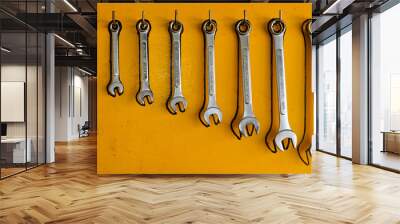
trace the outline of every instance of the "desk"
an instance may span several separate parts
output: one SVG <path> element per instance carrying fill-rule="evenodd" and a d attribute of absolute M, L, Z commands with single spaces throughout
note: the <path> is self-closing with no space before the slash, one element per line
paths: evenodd
<path fill-rule="evenodd" d="M 7 162 L 12 163 L 22 163 L 31 162 L 32 155 L 31 154 L 31 140 L 29 137 L 26 141 L 28 143 L 25 151 L 25 138 L 4 138 L 6 139 L 1 139 L 2 151 L 2 157 L 6 159 Z"/>
<path fill-rule="evenodd" d="M 385 131 L 387 132 L 382 132 L 383 134 L 383 152 L 390 152 L 400 154 L 400 132 L 396 131 Z"/>

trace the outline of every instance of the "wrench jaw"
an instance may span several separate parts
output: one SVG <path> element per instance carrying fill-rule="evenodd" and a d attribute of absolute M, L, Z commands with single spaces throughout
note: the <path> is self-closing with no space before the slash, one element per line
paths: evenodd
<path fill-rule="evenodd" d="M 121 82 L 121 81 L 117 80 L 119 81 L 113 81 L 109 84 L 107 88 L 109 95 L 114 96 L 112 97 L 116 97 L 117 94 L 115 93 L 118 93 L 118 95 L 122 95 L 124 91 L 124 88 Z"/>
<path fill-rule="evenodd" d="M 167 103 L 167 107 L 169 111 L 171 114 L 176 115 L 178 111 L 178 110 L 183 113 L 184 112 L 186 111 L 187 107 L 187 103 L 186 99 L 182 96 L 176 96 L 171 98 L 170 98 L 168 102 Z"/>
<path fill-rule="evenodd" d="M 258 121 L 255 117 L 245 117 L 241 120 L 240 121 L 238 126 L 239 128 L 240 136 L 248 137 L 253 135 L 254 132 L 254 130 L 257 135 L 259 133 L 260 125 Z"/>
<path fill-rule="evenodd" d="M 153 93 L 151 90 L 141 90 L 137 93 L 136 98 L 137 102 L 142 106 L 145 106 L 146 104 L 146 99 L 148 104 L 152 104 L 154 102 Z"/>
<path fill-rule="evenodd" d="M 200 116 L 203 124 L 207 127 L 210 127 L 211 123 L 210 121 L 210 117 L 212 117 L 212 119 L 215 125 L 217 125 L 222 122 L 222 111 L 217 107 L 208 107 L 204 112 L 204 110 L 202 111 Z"/>
<path fill-rule="evenodd" d="M 283 142 L 286 139 L 288 139 L 290 145 L 290 141 L 292 143 L 294 148 L 296 149 L 297 145 L 297 139 L 296 135 L 292 130 L 288 129 L 284 130 L 283 130 L 278 133 L 275 138 L 274 141 L 275 144 L 279 150 L 284 151 L 286 147 L 284 147 Z"/>

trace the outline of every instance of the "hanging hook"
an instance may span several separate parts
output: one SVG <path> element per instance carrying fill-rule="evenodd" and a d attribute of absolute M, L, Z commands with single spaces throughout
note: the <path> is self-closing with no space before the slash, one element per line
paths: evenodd
<path fill-rule="evenodd" d="M 175 14 L 174 23 L 178 22 L 177 21 L 177 15 L 178 13 L 176 9 L 175 10 Z"/>
<path fill-rule="evenodd" d="M 282 20 L 283 14 L 282 10 L 279 10 L 279 19 Z"/>
<path fill-rule="evenodd" d="M 211 10 L 209 8 L 209 23 L 211 23 Z"/>
<path fill-rule="evenodd" d="M 140 29 L 145 30 L 147 29 L 149 24 L 148 23 L 146 19 L 145 21 L 144 15 L 144 11 L 143 9 L 141 13 L 140 26 L 139 24 L 140 28 Z"/>
<path fill-rule="evenodd" d="M 246 10 L 244 10 L 243 13 L 243 21 L 246 21 Z"/>
<path fill-rule="evenodd" d="M 113 9 L 112 14 L 112 23 L 115 24 L 116 24 L 115 17 L 115 12 Z"/>

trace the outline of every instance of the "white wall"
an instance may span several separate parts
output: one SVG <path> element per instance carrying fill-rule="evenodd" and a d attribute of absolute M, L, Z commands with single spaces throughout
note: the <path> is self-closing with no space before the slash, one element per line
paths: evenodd
<path fill-rule="evenodd" d="M 87 77 L 77 69 L 70 67 L 56 67 L 56 80 L 55 103 L 55 122 L 56 126 L 55 137 L 55 141 L 69 141 L 79 138 L 78 125 L 83 125 L 85 121 L 88 121 L 88 77 Z"/>
<path fill-rule="evenodd" d="M 83 125 L 85 121 L 88 121 L 88 79 L 85 75 L 85 77 L 81 76 L 80 72 L 79 75 L 74 74 L 74 90 L 73 94 L 75 94 L 74 97 L 74 107 L 72 111 L 73 112 L 72 127 L 73 127 L 71 131 L 72 136 L 78 137 L 79 133 L 78 132 L 78 124 Z"/>
<path fill-rule="evenodd" d="M 68 94 L 69 90 L 69 81 L 70 79 L 69 68 L 65 67 L 56 67 L 55 72 L 55 141 L 67 141 L 68 139 L 69 126 L 68 124 L 69 110 L 69 98 Z"/>

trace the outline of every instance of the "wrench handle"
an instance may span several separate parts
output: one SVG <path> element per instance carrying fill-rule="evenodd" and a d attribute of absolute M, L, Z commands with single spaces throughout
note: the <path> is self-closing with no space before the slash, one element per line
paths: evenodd
<path fill-rule="evenodd" d="M 209 34 L 206 33 L 206 54 L 205 52 L 206 58 L 206 70 L 205 68 L 206 73 L 208 90 L 208 96 L 213 98 L 216 94 L 216 90 L 215 69 L 215 33 Z"/>
<path fill-rule="evenodd" d="M 174 32 L 170 35 L 172 35 L 172 65 L 171 70 L 173 78 L 172 78 L 175 95 L 181 95 L 182 91 L 181 82 L 181 33 L 179 32 Z"/>
<path fill-rule="evenodd" d="M 277 83 L 278 89 L 279 111 L 281 115 L 287 115 L 287 95 L 286 90 L 285 69 L 284 59 L 283 38 L 283 34 L 279 35 L 274 35 L 273 39 L 274 43 L 275 53 L 276 69 Z"/>
<path fill-rule="evenodd" d="M 140 77 L 141 87 L 145 89 L 148 89 L 149 87 L 149 66 L 148 47 L 148 33 L 142 32 L 140 32 L 139 35 L 139 40 L 140 48 L 139 52 L 140 52 L 139 58 L 140 68 Z"/>
<path fill-rule="evenodd" d="M 249 36 L 247 35 L 241 35 L 240 38 L 240 50 L 241 70 L 243 87 L 244 101 L 245 107 L 252 104 L 251 81 L 251 79 L 250 72 L 251 74 L 250 62 L 249 41 Z"/>

